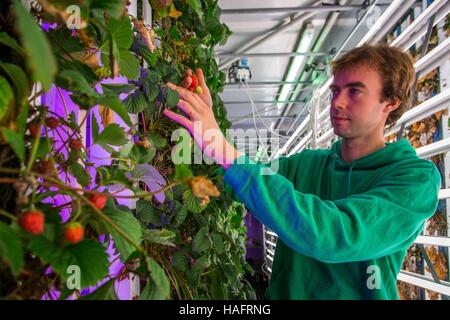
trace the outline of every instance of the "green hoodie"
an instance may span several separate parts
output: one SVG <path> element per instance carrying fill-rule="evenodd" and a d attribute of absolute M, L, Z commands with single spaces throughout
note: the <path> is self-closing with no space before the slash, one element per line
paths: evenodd
<path fill-rule="evenodd" d="M 277 234 L 278 238 L 270 283 L 266 293 L 267 299 L 397 299 L 396 280 L 407 250 L 423 229 L 426 220 L 434 214 L 438 204 L 438 194 L 441 182 L 439 171 L 431 161 L 420 159 L 413 148 L 407 140 L 401 140 L 395 143 L 386 143 L 385 147 L 360 159 L 346 163 L 341 156 L 341 139 L 329 149 L 305 150 L 292 156 L 279 158 L 279 168 L 276 174 L 261 174 L 269 165 L 257 164 L 242 155 L 225 171 L 224 180 L 257 219 Z"/>

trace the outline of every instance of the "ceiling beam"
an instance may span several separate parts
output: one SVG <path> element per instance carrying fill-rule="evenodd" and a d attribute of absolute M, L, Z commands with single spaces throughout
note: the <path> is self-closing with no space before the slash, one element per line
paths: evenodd
<path fill-rule="evenodd" d="M 280 101 L 274 100 L 270 101 L 260 100 L 254 100 L 253 103 L 256 104 L 267 104 L 286 103 L 304 103 L 307 101 L 303 100 L 292 100 Z M 223 103 L 227 105 L 232 104 L 249 104 L 252 102 L 250 101 L 223 101 Z"/>
<path fill-rule="evenodd" d="M 220 53 L 216 54 L 217 57 L 222 58 L 231 58 L 229 57 L 239 58 L 243 57 L 250 58 L 254 58 L 277 57 L 281 57 L 304 56 L 329 56 L 332 54 L 328 52 L 274 52 L 272 53 Z"/>
<path fill-rule="evenodd" d="M 248 41 L 236 50 L 235 49 L 235 53 L 242 53 L 250 50 L 260 45 L 270 39 L 276 36 L 297 25 L 302 23 L 316 14 L 315 12 L 310 12 L 306 13 L 297 13 L 294 17 L 290 17 L 289 20 L 285 21 L 279 26 L 270 31 L 266 31 L 260 36 Z M 219 70 L 223 70 L 239 58 L 231 58 L 220 63 Z M 322 1 L 317 1 L 313 4 L 320 5 Z"/>
<path fill-rule="evenodd" d="M 361 5 L 322 5 L 318 6 L 304 6 L 292 7 L 270 8 L 254 8 L 226 9 L 220 11 L 222 15 L 248 14 L 252 14 L 283 13 L 288 13 L 311 12 L 317 13 L 320 12 L 334 12 L 351 11 L 355 11 L 361 9 Z"/>
<path fill-rule="evenodd" d="M 275 85 L 277 86 L 285 84 L 312 84 L 312 81 L 253 81 L 245 83 L 248 85 L 255 86 Z M 239 87 L 243 85 L 242 84 L 238 82 L 229 82 L 224 84 L 226 85 L 224 86 L 235 86 Z"/>
<path fill-rule="evenodd" d="M 287 116 L 278 116 L 274 115 L 276 116 L 259 116 L 255 119 L 261 118 L 259 119 L 270 119 L 287 118 L 295 118 L 296 116 L 297 115 Z M 253 117 L 249 116 L 233 117 L 231 116 L 227 118 L 230 120 L 238 120 L 253 119 Z"/>

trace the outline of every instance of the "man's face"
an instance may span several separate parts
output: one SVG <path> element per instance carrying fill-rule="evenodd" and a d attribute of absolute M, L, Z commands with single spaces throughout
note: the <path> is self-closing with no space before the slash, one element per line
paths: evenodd
<path fill-rule="evenodd" d="M 330 112 L 331 121 L 335 134 L 344 138 L 355 138 L 368 136 L 376 130 L 383 130 L 388 113 L 385 109 L 387 102 L 381 102 L 382 82 L 378 72 L 366 66 L 362 65 L 347 70 L 337 71 L 334 75 L 333 82 L 330 86 L 332 97 Z"/>

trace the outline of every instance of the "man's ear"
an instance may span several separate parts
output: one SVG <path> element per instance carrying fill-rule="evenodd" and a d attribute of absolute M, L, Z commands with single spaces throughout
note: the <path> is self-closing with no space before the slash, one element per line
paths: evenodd
<path fill-rule="evenodd" d="M 386 112 L 391 112 L 398 108 L 399 107 L 401 103 L 400 99 L 396 98 L 394 98 L 390 100 L 387 100 L 387 104 L 385 105 L 384 110 Z"/>

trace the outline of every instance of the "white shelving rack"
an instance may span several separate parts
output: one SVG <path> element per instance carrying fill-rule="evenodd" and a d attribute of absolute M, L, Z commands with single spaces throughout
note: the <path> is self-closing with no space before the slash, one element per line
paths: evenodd
<path fill-rule="evenodd" d="M 424 119 L 441 110 L 449 110 L 450 103 L 450 38 L 444 39 L 441 34 L 439 45 L 425 55 L 414 64 L 418 78 L 439 67 L 441 71 L 440 88 L 441 92 L 405 113 L 397 122 L 396 126 L 386 132 L 385 136 L 398 132 L 402 126 L 406 127 L 414 123 Z M 312 105 L 320 106 L 308 115 L 298 127 L 287 142 L 276 152 L 272 154 L 271 159 L 281 156 L 291 155 L 297 153 L 306 148 L 328 148 L 338 138 L 334 134 L 329 118 L 329 99 L 326 94 L 332 79 L 328 79 L 317 91 L 313 97 Z M 441 22 L 450 12 L 450 2 L 443 0 L 436 0 L 426 7 L 427 0 L 424 0 L 423 10 L 418 17 L 397 36 L 391 45 L 400 47 L 407 51 L 414 43 L 419 47 L 430 23 L 433 27 Z M 445 176 L 444 187 L 439 194 L 439 199 L 446 199 L 447 209 L 448 235 L 450 235 L 450 156 L 446 155 L 450 148 L 450 131 L 448 123 L 450 116 L 448 111 L 442 118 L 443 139 L 416 149 L 417 154 L 423 158 L 429 158 L 436 155 L 445 154 Z M 369 31 L 358 44 L 359 46 L 367 42 L 375 42 L 385 37 L 392 28 L 411 8 L 415 1 L 393 1 Z M 428 275 L 423 275 L 402 270 L 398 276 L 398 280 L 445 295 L 450 297 L 450 282 L 444 281 L 437 281 Z M 276 243 L 276 234 L 263 226 L 265 260 L 263 270 L 270 277 L 272 263 L 274 258 Z M 450 237 L 442 237 L 420 235 L 414 243 L 450 248 Z"/>

